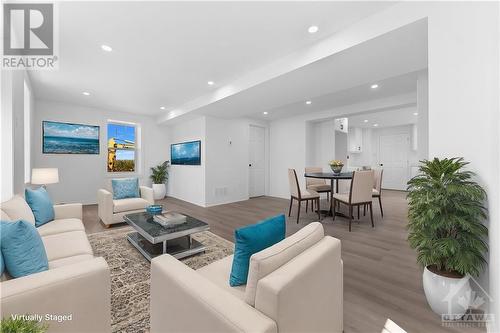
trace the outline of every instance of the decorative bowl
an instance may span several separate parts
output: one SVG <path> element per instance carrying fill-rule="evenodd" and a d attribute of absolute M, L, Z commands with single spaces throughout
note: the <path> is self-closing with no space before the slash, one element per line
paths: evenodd
<path fill-rule="evenodd" d="M 343 166 L 344 165 L 330 165 L 331 169 L 333 172 L 333 173 L 337 174 L 341 173 Z"/>
<path fill-rule="evenodd" d="M 162 205 L 158 205 L 154 204 L 156 205 L 150 205 L 146 207 L 146 212 L 153 215 L 161 214 L 163 210 L 163 206 Z"/>

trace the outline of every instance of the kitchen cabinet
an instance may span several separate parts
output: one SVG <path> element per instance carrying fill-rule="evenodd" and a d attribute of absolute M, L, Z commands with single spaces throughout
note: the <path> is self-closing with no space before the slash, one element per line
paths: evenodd
<path fill-rule="evenodd" d="M 353 128 L 349 128 L 348 137 L 348 142 L 349 152 L 352 153 L 361 153 L 363 149 L 363 132 L 362 128 L 355 127 Z"/>

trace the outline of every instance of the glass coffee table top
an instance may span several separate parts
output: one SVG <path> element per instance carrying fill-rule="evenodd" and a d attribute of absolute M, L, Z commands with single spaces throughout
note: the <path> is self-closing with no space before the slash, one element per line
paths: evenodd
<path fill-rule="evenodd" d="M 172 255 L 178 259 L 198 253 L 202 252 L 206 249 L 202 244 L 191 238 L 191 234 L 209 230 L 208 224 L 192 217 L 184 214 L 187 219 L 186 223 L 165 227 L 155 222 L 152 215 L 146 212 L 129 214 L 124 216 L 125 221 L 134 228 L 137 232 L 130 233 L 127 237 L 131 244 L 135 246 L 149 261 L 156 256 L 167 253 Z"/>
<path fill-rule="evenodd" d="M 168 227 L 164 227 L 157 223 L 153 219 L 153 215 L 145 212 L 136 213 L 125 215 L 125 221 L 152 243 L 158 243 L 163 241 L 188 235 L 194 233 L 207 230 L 209 229 L 208 224 L 192 217 L 184 214 L 187 219 L 186 223 L 181 224 Z"/>

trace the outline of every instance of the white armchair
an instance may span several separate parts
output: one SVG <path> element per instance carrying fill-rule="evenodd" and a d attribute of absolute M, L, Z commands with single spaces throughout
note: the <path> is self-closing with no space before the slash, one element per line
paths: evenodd
<path fill-rule="evenodd" d="M 150 307 L 151 333 L 188 332 L 234 332 L 245 333 L 304 332 L 330 332 L 341 333 L 343 329 L 343 273 L 340 240 L 325 235 L 321 223 L 316 222 L 308 225 L 293 235 L 269 248 L 255 254 L 251 258 L 247 286 L 230 287 L 228 282 L 232 263 L 232 255 L 194 271 L 168 254 L 153 258 L 151 268 L 151 302 Z"/>
<path fill-rule="evenodd" d="M 140 198 L 131 198 L 114 200 L 112 192 L 105 189 L 100 189 L 97 194 L 98 210 L 98 216 L 107 228 L 112 224 L 124 222 L 124 215 L 132 213 L 144 211 L 147 206 L 154 204 L 154 198 L 153 189 L 145 186 L 140 186 Z"/>

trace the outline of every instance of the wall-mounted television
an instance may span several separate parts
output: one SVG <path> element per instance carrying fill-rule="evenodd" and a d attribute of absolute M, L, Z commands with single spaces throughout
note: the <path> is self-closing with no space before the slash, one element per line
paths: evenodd
<path fill-rule="evenodd" d="M 171 144 L 171 165 L 201 165 L 201 141 L 199 140 L 197 141 L 185 142 L 181 143 Z"/>

